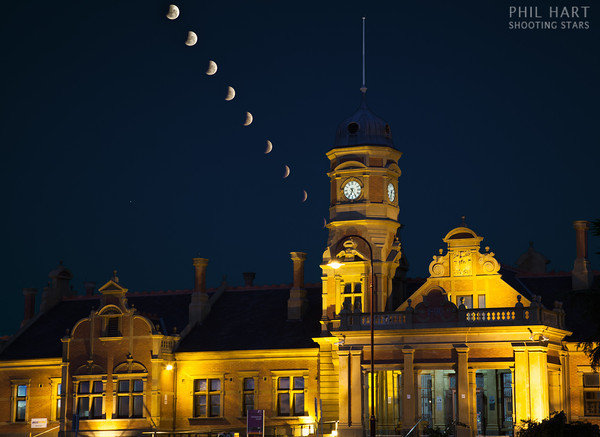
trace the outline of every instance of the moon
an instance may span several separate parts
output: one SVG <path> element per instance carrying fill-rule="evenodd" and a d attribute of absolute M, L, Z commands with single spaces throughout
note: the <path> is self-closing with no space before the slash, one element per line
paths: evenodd
<path fill-rule="evenodd" d="M 210 76 L 214 75 L 217 71 L 218 67 L 216 63 L 212 60 L 210 60 L 209 63 L 208 70 L 207 68 L 206 74 Z"/>
<path fill-rule="evenodd" d="M 175 5 L 171 4 L 169 7 L 168 13 L 167 13 L 166 17 L 171 20 L 174 20 L 178 18 L 180 13 L 180 12 L 179 8 Z"/>
<path fill-rule="evenodd" d="M 267 154 L 269 154 L 273 149 L 273 145 L 271 141 L 267 140 L 267 147 L 264 153 Z"/>
<path fill-rule="evenodd" d="M 283 178 L 285 179 L 286 178 L 290 175 L 291 171 L 289 166 L 287 165 L 285 165 L 285 169 Z"/>
<path fill-rule="evenodd" d="M 244 126 L 248 126 L 252 124 L 253 120 L 253 117 L 251 113 L 250 112 L 246 112 L 246 119 L 244 123 Z"/>
<path fill-rule="evenodd" d="M 327 224 L 327 221 L 324 217 L 323 219 L 323 228 L 326 228 Z"/>
<path fill-rule="evenodd" d="M 193 46 L 197 43 L 198 39 L 198 38 L 195 32 L 191 31 L 189 31 L 188 34 L 187 39 L 184 43 L 188 46 Z"/>
<path fill-rule="evenodd" d="M 227 94 L 225 98 L 226 101 L 230 101 L 234 99 L 236 94 L 234 88 L 230 86 L 228 86 Z"/>
<path fill-rule="evenodd" d="M 302 202 L 305 202 L 307 199 L 308 195 L 306 190 L 303 190 L 303 195 Z"/>

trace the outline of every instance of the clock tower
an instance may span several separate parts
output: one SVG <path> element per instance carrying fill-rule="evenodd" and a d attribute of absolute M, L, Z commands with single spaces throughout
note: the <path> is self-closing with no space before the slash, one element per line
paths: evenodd
<path fill-rule="evenodd" d="M 398 163 L 401 153 L 394 148 L 390 126 L 383 120 L 370 111 L 366 103 L 366 88 L 362 87 L 362 101 L 357 111 L 338 126 L 333 147 L 326 154 L 330 164 L 328 175 L 330 179 L 330 199 L 327 247 L 323 255 L 323 321 L 331 320 L 343 309 L 355 312 L 368 312 L 370 303 L 370 281 L 374 273 L 375 311 L 384 311 L 391 293 L 392 281 L 401 256 L 400 245 L 397 236 L 400 225 L 398 221 L 398 179 L 401 173 Z"/>

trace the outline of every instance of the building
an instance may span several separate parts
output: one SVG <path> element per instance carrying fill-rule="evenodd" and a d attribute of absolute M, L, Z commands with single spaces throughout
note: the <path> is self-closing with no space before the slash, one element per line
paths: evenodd
<path fill-rule="evenodd" d="M 21 329 L 4 344 L 0 353 L 0 434 L 22 436 L 47 431 L 45 435 L 70 435 L 77 426 L 81 435 L 149 435 L 161 431 L 175 435 L 245 431 L 246 410 L 264 409 L 268 435 L 305 436 L 317 433 L 343 437 L 360 437 L 368 430 L 370 410 L 374 410 L 379 434 L 398 434 L 415 428 L 452 426 L 460 436 L 509 435 L 525 419 L 541 420 L 554 411 L 564 410 L 570 420 L 587 420 L 600 424 L 600 381 L 577 342 L 591 326 L 585 319 L 584 297 L 596 278 L 587 259 L 586 222 L 575 222 L 577 255 L 572 273 L 546 273 L 547 259 L 530 247 L 513 268 L 501 265 L 489 247 L 481 247 L 483 237 L 465 224 L 451 230 L 442 238 L 447 248 L 432 257 L 428 279 L 409 279 L 399 237 L 398 206 L 399 151 L 394 148 L 390 126 L 368 109 L 364 89 L 357 112 L 339 125 L 333 147 L 327 153 L 331 192 L 329 236 L 323 255 L 322 284 L 304 284 L 304 253 L 292 251 L 293 283 L 276 286 L 254 286 L 252 273 L 245 273 L 246 286 L 206 289 L 207 258 L 194 258 L 194 289 L 162 292 L 130 292 L 115 274 L 100 289 L 88 283 L 84 295 L 75 295 L 69 284 L 73 275 L 63 264 L 50 273 L 51 283 L 43 290 L 40 311 L 35 314 L 36 289 L 24 288 L 25 308 Z"/>

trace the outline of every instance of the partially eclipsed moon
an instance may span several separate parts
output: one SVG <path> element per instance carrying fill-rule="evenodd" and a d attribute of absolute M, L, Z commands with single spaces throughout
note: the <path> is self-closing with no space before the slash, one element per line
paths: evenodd
<path fill-rule="evenodd" d="M 225 99 L 226 101 L 230 101 L 234 99 L 236 94 L 234 88 L 230 86 L 228 86 L 227 94 Z"/>
<path fill-rule="evenodd" d="M 244 123 L 244 126 L 249 126 L 253 121 L 253 117 L 251 113 L 250 112 L 246 112 L 246 119 Z"/>
<path fill-rule="evenodd" d="M 289 166 L 285 165 L 285 169 L 283 178 L 285 179 L 286 178 L 290 175 L 291 171 Z"/>
<path fill-rule="evenodd" d="M 171 4 L 169 7 L 168 13 L 167 13 L 166 17 L 171 20 L 174 20 L 178 18 L 180 13 L 180 12 L 179 8 L 175 5 Z"/>
<path fill-rule="evenodd" d="M 213 75 L 217 72 L 218 67 L 216 63 L 214 61 L 210 60 L 209 63 L 208 70 L 207 68 L 206 74 L 210 76 Z"/>
<path fill-rule="evenodd" d="M 303 190 L 303 193 L 302 202 L 305 202 L 306 201 L 308 196 L 306 190 Z"/>
<path fill-rule="evenodd" d="M 195 32 L 191 31 L 189 31 L 188 34 L 187 39 L 184 43 L 188 46 L 193 46 L 197 43 L 198 39 L 198 38 Z"/>
<path fill-rule="evenodd" d="M 267 147 L 264 153 L 267 154 L 268 154 L 272 151 L 273 147 L 273 145 L 271 141 L 267 140 Z"/>

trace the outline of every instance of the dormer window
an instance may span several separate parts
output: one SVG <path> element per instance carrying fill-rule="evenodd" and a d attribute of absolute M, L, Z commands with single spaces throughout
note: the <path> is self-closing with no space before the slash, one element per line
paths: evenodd
<path fill-rule="evenodd" d="M 120 311 L 115 307 L 108 307 L 101 311 L 100 315 L 102 319 L 102 332 L 101 337 L 108 338 L 115 338 L 122 337 L 122 315 Z"/>
<path fill-rule="evenodd" d="M 109 337 L 120 337 L 121 335 L 119 327 L 119 316 L 115 316 L 113 317 L 108 317 L 106 321 L 106 336 Z"/>

